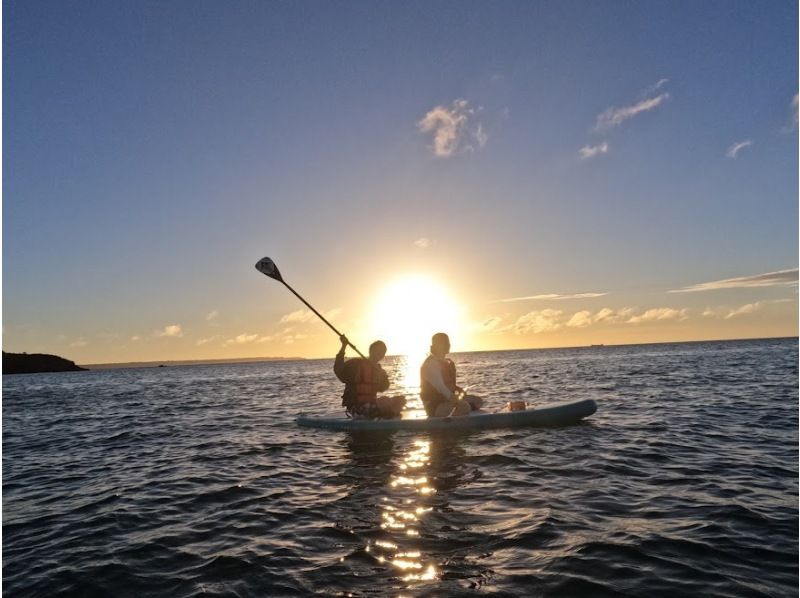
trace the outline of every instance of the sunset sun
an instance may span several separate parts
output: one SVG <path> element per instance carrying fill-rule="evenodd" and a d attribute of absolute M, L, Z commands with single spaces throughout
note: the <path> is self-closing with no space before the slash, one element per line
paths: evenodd
<path fill-rule="evenodd" d="M 442 285 L 430 278 L 422 275 L 409 275 L 395 280 L 382 289 L 376 299 L 372 310 L 371 327 L 377 337 L 383 339 L 387 344 L 389 353 L 406 355 L 417 358 L 424 355 L 427 351 L 432 334 L 439 331 L 447 332 L 451 337 L 455 350 L 463 329 L 462 320 L 463 308 Z"/>

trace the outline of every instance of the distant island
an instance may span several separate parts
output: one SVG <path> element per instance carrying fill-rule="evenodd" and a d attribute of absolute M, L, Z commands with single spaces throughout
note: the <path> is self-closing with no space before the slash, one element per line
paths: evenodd
<path fill-rule="evenodd" d="M 80 371 L 86 371 L 86 369 L 78 366 L 73 362 L 58 356 L 45 354 L 9 353 L 2 351 L 2 374 L 19 374 L 53 372 Z"/>

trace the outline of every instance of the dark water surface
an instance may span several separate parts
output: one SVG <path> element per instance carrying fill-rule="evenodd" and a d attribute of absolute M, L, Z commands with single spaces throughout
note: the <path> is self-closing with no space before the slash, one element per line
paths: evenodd
<path fill-rule="evenodd" d="M 455 434 L 402 432 L 367 436 L 296 428 L 292 420 L 299 411 L 326 415 L 337 408 L 340 389 L 331 372 L 332 360 L 8 376 L 3 379 L 3 592 L 4 596 L 460 596 L 796 596 L 798 588 L 798 343 L 794 339 L 465 354 L 455 356 L 462 380 L 495 407 L 515 398 L 538 404 L 594 398 L 600 410 L 583 425 L 557 429 L 513 429 Z M 396 384 L 415 394 L 416 377 L 399 357 L 387 365 Z"/>

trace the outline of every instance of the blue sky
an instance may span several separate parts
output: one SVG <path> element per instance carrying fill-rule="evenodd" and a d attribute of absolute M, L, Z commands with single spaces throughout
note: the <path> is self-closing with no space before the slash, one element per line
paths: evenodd
<path fill-rule="evenodd" d="M 289 327 L 280 321 L 301 306 L 290 294 L 254 272 L 253 263 L 265 254 L 274 257 L 290 281 L 320 310 L 336 310 L 338 325 L 367 340 L 378 333 L 363 318 L 384 286 L 406 273 L 423 273 L 442 285 L 464 313 L 464 348 L 555 346 L 609 338 L 627 342 L 797 334 L 797 307 L 797 4 L 792 2 L 292 2 L 3 2 L 3 349 L 68 354 L 80 362 L 258 355 L 324 355 L 336 349 L 336 338 L 311 322 Z M 793 269 L 775 285 L 679 294 L 667 292 L 695 284 Z M 566 325 L 575 312 L 635 309 L 616 329 Z M 514 301 L 509 312 L 497 312 L 498 298 L 600 292 L 603 298 Z M 652 309 L 689 310 L 646 328 L 622 324 Z M 546 313 L 560 312 L 561 327 L 535 332 L 519 324 Z M 759 304 L 728 320 L 701 315 Z M 478 323 L 500 318 L 497 330 L 481 330 Z"/>

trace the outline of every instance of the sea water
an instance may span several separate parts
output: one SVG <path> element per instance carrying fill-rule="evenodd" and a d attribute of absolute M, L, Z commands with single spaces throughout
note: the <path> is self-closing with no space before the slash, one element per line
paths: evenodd
<path fill-rule="evenodd" d="M 293 419 L 300 411 L 319 416 L 339 411 L 341 387 L 332 373 L 332 359 L 6 376 L 3 380 L 3 595 L 8 596 L 460 596 L 793 596 L 798 590 L 798 340 L 768 340 L 455 354 L 460 380 L 493 409 L 517 399 L 536 406 L 592 398 L 599 411 L 581 425 L 552 429 L 514 429 L 459 433 L 357 434 L 298 428 Z M 395 389 L 418 404 L 417 366 L 398 356 L 385 362 Z"/>

